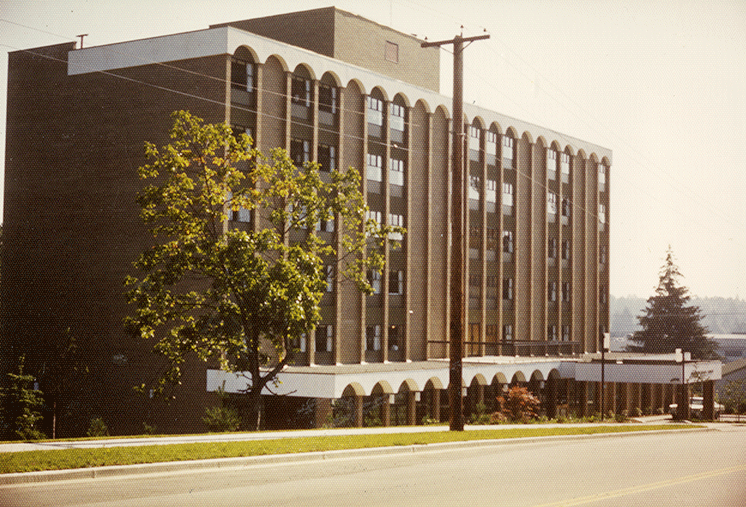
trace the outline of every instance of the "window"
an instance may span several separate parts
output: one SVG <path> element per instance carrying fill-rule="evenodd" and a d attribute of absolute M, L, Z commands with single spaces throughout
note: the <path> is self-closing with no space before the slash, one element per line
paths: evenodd
<path fill-rule="evenodd" d="M 381 329 L 380 325 L 376 325 L 372 326 L 366 326 L 366 351 L 377 351 L 381 349 Z"/>
<path fill-rule="evenodd" d="M 292 76 L 291 93 L 291 103 L 303 106 L 307 108 L 311 106 L 311 81 L 310 81 L 298 76 Z"/>
<path fill-rule="evenodd" d="M 389 294 L 396 295 L 400 295 L 404 294 L 404 284 L 403 271 L 399 270 L 390 270 L 389 273 Z"/>
<path fill-rule="evenodd" d="M 389 221 L 388 225 L 402 227 L 404 227 L 404 220 L 403 215 L 397 214 L 388 214 Z M 392 233 L 388 235 L 389 239 L 396 241 L 400 241 L 404 238 L 401 233 Z"/>
<path fill-rule="evenodd" d="M 512 183 L 503 183 L 503 194 L 502 199 L 503 199 L 502 203 L 504 207 L 512 208 L 514 204 L 514 191 Z"/>
<path fill-rule="evenodd" d="M 366 175 L 367 179 L 371 181 L 382 182 L 382 158 L 380 155 L 368 154 L 367 159 Z"/>
<path fill-rule="evenodd" d="M 548 301 L 551 302 L 556 302 L 557 298 L 557 282 L 555 281 L 552 281 L 548 282 Z"/>
<path fill-rule="evenodd" d="M 333 216 L 330 220 L 322 220 L 320 219 L 316 222 L 315 229 L 318 232 L 334 232 L 335 224 Z"/>
<path fill-rule="evenodd" d="M 605 285 L 601 285 L 599 289 L 599 301 L 602 305 L 606 305 L 608 302 L 608 296 L 607 292 L 606 287 Z"/>
<path fill-rule="evenodd" d="M 307 337 L 306 333 L 302 333 L 299 337 L 295 338 L 292 343 L 292 347 L 299 350 L 299 352 L 304 353 L 307 351 Z"/>
<path fill-rule="evenodd" d="M 600 246 L 599 257 L 599 261 L 601 265 L 605 265 L 607 261 L 607 247 L 606 245 L 602 245 Z"/>
<path fill-rule="evenodd" d="M 496 251 L 498 247 L 498 242 L 497 229 L 489 227 L 486 230 L 486 246 L 487 250 L 492 251 Z"/>
<path fill-rule="evenodd" d="M 475 210 L 479 210 L 479 203 L 481 192 L 481 178 L 477 176 L 470 176 L 469 179 L 468 197 L 469 203 L 469 209 Z"/>
<path fill-rule="evenodd" d="M 327 113 L 327 119 L 329 115 L 336 115 L 338 104 L 337 92 L 338 94 L 337 88 L 324 84 L 319 84 L 319 111 Z M 326 122 L 323 123 L 332 124 L 334 122 Z"/>
<path fill-rule="evenodd" d="M 231 63 L 231 101 L 235 103 L 246 105 L 251 105 L 254 89 L 254 67 L 252 63 L 234 60 Z"/>
<path fill-rule="evenodd" d="M 514 250 L 514 239 L 512 231 L 503 231 L 503 252 L 508 254 L 512 254 Z"/>
<path fill-rule="evenodd" d="M 227 201 L 229 205 L 228 213 L 227 213 L 229 221 L 233 221 L 247 223 L 251 223 L 251 210 L 241 207 L 240 207 L 235 211 L 231 208 L 232 204 L 231 204 L 233 196 L 230 191 L 227 196 Z"/>
<path fill-rule="evenodd" d="M 602 225 L 606 223 L 606 205 L 602 204 L 599 204 L 598 209 L 598 215 L 599 221 Z"/>
<path fill-rule="evenodd" d="M 389 159 L 389 184 L 391 185 L 404 186 L 404 161 L 393 158 Z"/>
<path fill-rule="evenodd" d="M 571 204 L 569 199 L 563 197 L 561 205 L 562 211 L 562 216 L 566 218 L 570 218 L 571 208 Z"/>
<path fill-rule="evenodd" d="M 604 186 L 606 181 L 606 166 L 602 164 L 598 164 L 598 180 L 599 186 Z"/>
<path fill-rule="evenodd" d="M 481 130 L 477 127 L 469 126 L 468 131 L 468 143 L 469 159 L 475 161 L 479 161 L 480 142 L 481 134 Z"/>
<path fill-rule="evenodd" d="M 487 131 L 485 137 L 485 152 L 487 160 L 487 164 L 493 166 L 497 165 L 497 135 L 495 132 Z"/>
<path fill-rule="evenodd" d="M 376 270 L 368 270 L 367 276 L 368 282 L 372 288 L 374 294 L 379 294 L 381 291 L 381 274 Z"/>
<path fill-rule="evenodd" d="M 512 341 L 513 339 L 513 326 L 510 324 L 507 324 L 503 325 L 503 340 L 508 341 Z"/>
<path fill-rule="evenodd" d="M 560 158 L 560 166 L 562 177 L 562 181 L 566 183 L 569 182 L 570 168 L 570 158 L 569 154 L 565 153 L 561 153 Z"/>
<path fill-rule="evenodd" d="M 487 179 L 486 184 L 486 201 L 487 211 L 492 213 L 496 212 L 497 194 L 496 188 L 497 186 L 497 181 L 493 180 Z"/>
<path fill-rule="evenodd" d="M 291 139 L 291 145 L 290 156 L 296 166 L 302 166 L 306 162 L 310 161 L 310 141 L 295 139 Z"/>
<path fill-rule="evenodd" d="M 557 238 L 549 238 L 547 245 L 547 255 L 549 259 L 556 259 L 557 257 L 558 243 Z"/>
<path fill-rule="evenodd" d="M 329 146 L 322 144 L 318 144 L 318 161 L 320 165 L 320 170 L 324 172 L 330 172 L 336 170 L 336 146 Z"/>
<path fill-rule="evenodd" d="M 326 281 L 327 285 L 326 288 L 326 292 L 330 293 L 334 291 L 334 265 L 325 265 L 326 277 Z"/>
<path fill-rule="evenodd" d="M 512 161 L 514 158 L 514 139 L 507 136 L 503 136 L 502 151 L 502 158 L 510 160 L 510 163 L 504 163 L 504 167 L 508 169 L 512 169 Z"/>
<path fill-rule="evenodd" d="M 374 220 L 379 226 L 382 222 L 382 215 L 380 211 L 367 210 L 365 218 L 367 220 Z"/>
<path fill-rule="evenodd" d="M 570 326 L 568 325 L 563 325 L 562 328 L 562 341 L 566 342 L 570 341 Z"/>
<path fill-rule="evenodd" d="M 487 324 L 486 327 L 486 341 L 490 343 L 495 343 L 497 340 L 497 325 L 493 324 Z"/>
<path fill-rule="evenodd" d="M 562 245 L 562 260 L 567 261 L 569 261 L 571 257 L 571 245 L 569 240 L 563 240 Z"/>
<path fill-rule="evenodd" d="M 552 215 L 557 215 L 557 201 L 558 197 L 556 193 L 549 191 L 547 193 L 547 214 Z"/>
<path fill-rule="evenodd" d="M 298 76 L 293 76 L 291 80 L 291 116 L 304 120 L 308 120 L 311 118 L 310 111 L 312 103 L 312 85 L 311 81 Z"/>
<path fill-rule="evenodd" d="M 404 106 L 396 105 L 398 104 L 390 103 L 390 115 L 389 122 L 391 130 L 404 133 L 405 128 L 405 118 L 406 110 Z M 398 142 L 403 142 L 403 137 L 398 139 L 392 139 L 393 141 Z"/>
<path fill-rule="evenodd" d="M 555 325 L 549 325 L 547 328 L 547 340 L 552 341 L 557 341 L 558 337 L 557 336 L 557 326 Z"/>
<path fill-rule="evenodd" d="M 504 300 L 513 300 L 513 278 L 506 278 L 508 279 L 503 279 L 503 283 L 502 298 Z"/>
<path fill-rule="evenodd" d="M 562 301 L 565 302 L 569 302 L 571 299 L 571 286 L 569 281 L 566 281 L 562 282 Z"/>
<path fill-rule="evenodd" d="M 316 328 L 315 335 L 315 352 L 331 352 L 333 347 L 333 325 L 321 325 Z"/>
<path fill-rule="evenodd" d="M 547 148 L 546 153 L 546 169 L 548 178 L 552 180 L 556 179 L 557 160 L 557 152 L 551 148 Z"/>
<path fill-rule="evenodd" d="M 382 127 L 383 125 L 383 102 L 380 100 L 370 96 L 367 98 L 368 112 L 368 123 L 373 126 Z M 380 127 L 377 134 L 370 133 L 373 135 L 381 136 Z"/>
<path fill-rule="evenodd" d="M 401 326 L 397 325 L 390 325 L 388 332 L 388 344 L 389 350 L 394 351 L 398 351 L 401 347 L 400 343 L 402 336 L 401 330 Z"/>
<path fill-rule="evenodd" d="M 385 60 L 394 63 L 399 63 L 399 48 L 398 44 L 386 40 L 385 47 Z"/>

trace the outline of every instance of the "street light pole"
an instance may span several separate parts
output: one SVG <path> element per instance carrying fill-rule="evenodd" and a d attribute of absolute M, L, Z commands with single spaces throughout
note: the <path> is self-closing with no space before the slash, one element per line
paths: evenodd
<path fill-rule="evenodd" d="M 484 35 L 465 38 L 459 35 L 452 40 L 421 43 L 423 48 L 453 44 L 454 66 L 453 95 L 453 154 L 452 163 L 454 188 L 453 193 L 453 256 L 451 266 L 451 280 L 450 359 L 449 389 L 450 415 L 450 431 L 464 431 L 462 380 L 462 362 L 466 324 L 466 272 L 464 268 L 466 260 L 466 191 L 463 150 L 464 139 L 463 110 L 463 51 L 465 42 L 488 39 L 490 35 Z"/>
<path fill-rule="evenodd" d="M 605 420 L 604 419 L 605 401 L 605 354 L 606 350 L 610 348 L 610 333 L 603 333 L 601 337 L 602 342 L 601 345 L 601 396 L 600 405 L 601 421 Z"/>

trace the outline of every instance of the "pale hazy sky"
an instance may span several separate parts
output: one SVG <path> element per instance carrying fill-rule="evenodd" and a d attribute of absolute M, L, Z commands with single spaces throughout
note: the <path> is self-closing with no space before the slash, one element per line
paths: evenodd
<path fill-rule="evenodd" d="M 742 0 L 506 0 L 502 1 L 386 0 L 292 1 L 152 0 L 0 0 L 0 143 L 4 148 L 7 86 L 7 52 L 76 40 L 76 35 L 86 32 L 85 47 L 206 28 L 211 24 L 332 5 L 401 31 L 434 40 L 450 39 L 462 30 L 464 35 L 479 35 L 486 29 L 492 39 L 475 43 L 465 51 L 465 100 L 614 150 L 611 172 L 611 294 L 652 296 L 668 244 L 673 248 L 686 285 L 695 296 L 746 297 L 746 3 Z M 441 52 L 442 93 L 451 96 L 452 55 Z M 0 162 L 0 172 L 4 172 L 4 156 Z"/>

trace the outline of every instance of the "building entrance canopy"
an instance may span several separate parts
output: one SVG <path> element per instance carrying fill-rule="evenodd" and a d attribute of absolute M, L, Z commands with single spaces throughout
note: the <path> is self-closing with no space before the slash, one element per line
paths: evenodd
<path fill-rule="evenodd" d="M 663 354 L 657 355 L 622 353 L 606 353 L 603 363 L 600 353 L 584 355 L 575 365 L 575 370 L 573 378 L 577 381 L 596 382 L 602 382 L 602 369 L 605 382 L 651 384 L 675 384 L 692 383 L 719 380 L 722 374 L 722 365 L 720 361 L 706 360 L 691 360 L 684 363 L 676 361 L 676 354 Z"/>

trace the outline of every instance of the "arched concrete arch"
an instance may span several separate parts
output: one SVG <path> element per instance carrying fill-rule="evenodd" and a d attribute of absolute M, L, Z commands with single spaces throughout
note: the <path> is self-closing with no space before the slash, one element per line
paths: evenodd
<path fill-rule="evenodd" d="M 281 56 L 277 54 L 272 54 L 267 57 L 264 63 L 266 65 L 272 62 L 276 62 L 281 68 L 285 72 L 289 72 L 290 70 L 288 65 L 285 59 Z"/>
<path fill-rule="evenodd" d="M 511 384 L 520 383 L 525 383 L 526 381 L 526 377 L 525 375 L 522 371 L 518 370 L 520 371 L 516 371 L 511 379 Z"/>
<path fill-rule="evenodd" d="M 259 63 L 259 58 L 257 54 L 254 49 L 246 45 L 242 45 L 237 47 L 233 54 L 233 57 L 239 60 L 248 61 L 254 63 Z"/>
<path fill-rule="evenodd" d="M 559 371 L 555 368 L 554 368 L 547 374 L 547 379 L 557 380 L 561 378 Z"/>
<path fill-rule="evenodd" d="M 320 82 L 330 86 L 337 87 L 341 87 L 341 81 L 339 77 L 335 72 L 331 71 L 326 71 L 321 77 Z"/>
<path fill-rule="evenodd" d="M 343 392 L 343 397 L 352 396 L 364 396 L 365 392 L 363 388 L 360 384 L 356 382 L 352 382 L 346 386 Z"/>
<path fill-rule="evenodd" d="M 445 105 L 441 104 L 439 104 L 436 108 L 434 114 L 442 114 L 443 118 L 447 120 L 451 119 L 451 112 Z"/>
<path fill-rule="evenodd" d="M 538 369 L 533 371 L 531 377 L 531 381 L 544 381 L 545 379 L 543 373 Z"/>
<path fill-rule="evenodd" d="M 467 123 L 465 120 L 466 125 L 474 126 L 479 128 L 480 129 L 485 130 L 486 121 L 480 116 L 475 116 L 472 120 L 472 121 Z"/>
<path fill-rule="evenodd" d="M 390 384 L 385 380 L 381 380 L 376 383 L 371 392 L 372 395 L 395 394 L 395 391 L 392 389 Z"/>
<path fill-rule="evenodd" d="M 610 167 L 611 166 L 611 162 L 608 157 L 604 156 L 602 160 L 602 162 L 606 167 Z"/>
<path fill-rule="evenodd" d="M 430 377 L 432 378 L 428 379 L 425 385 L 425 389 L 432 389 L 443 390 L 444 386 L 441 380 L 437 377 Z"/>
<path fill-rule="evenodd" d="M 385 89 L 380 86 L 376 86 L 370 91 L 369 95 L 384 101 L 385 102 L 389 102 L 389 98 L 387 93 Z"/>
<path fill-rule="evenodd" d="M 418 99 L 414 105 L 414 108 L 422 108 L 422 109 L 425 113 L 430 114 L 431 112 L 430 104 L 426 101 L 422 99 Z"/>
<path fill-rule="evenodd" d="M 593 152 L 589 158 L 589 160 L 595 163 L 598 163 L 598 156 L 594 153 Z"/>
<path fill-rule="evenodd" d="M 502 129 L 501 125 L 497 122 L 493 121 L 490 125 L 489 130 L 493 132 L 495 132 L 499 135 L 502 135 Z"/>
<path fill-rule="evenodd" d="M 410 106 L 410 102 L 408 97 L 404 94 L 400 92 L 395 94 L 392 100 L 393 103 L 409 108 Z"/>
<path fill-rule="evenodd" d="M 420 390 L 416 382 L 413 379 L 409 378 L 403 381 L 400 386 L 397 392 L 409 391 L 410 392 L 419 392 Z"/>
<path fill-rule="evenodd" d="M 583 150 L 582 148 L 578 150 L 577 157 L 578 157 L 584 160 L 587 160 L 588 157 L 587 156 L 585 150 Z"/>
<path fill-rule="evenodd" d="M 308 65 L 304 63 L 299 63 L 293 70 L 293 74 L 306 79 L 312 80 L 316 80 L 315 74 L 312 68 Z"/>
<path fill-rule="evenodd" d="M 561 146 L 558 141 L 555 140 L 551 142 L 550 147 L 552 149 L 558 152 L 561 152 L 562 150 Z"/>
<path fill-rule="evenodd" d="M 477 385 L 484 386 L 488 385 L 488 383 L 486 379 L 481 373 L 477 373 L 472 379 L 469 385 Z"/>
<path fill-rule="evenodd" d="M 573 157 L 575 154 L 575 147 L 571 146 L 573 145 L 567 144 L 563 151 L 563 152 L 567 154 L 571 157 Z"/>
<path fill-rule="evenodd" d="M 505 384 L 509 383 L 504 373 L 502 372 L 498 372 L 494 375 L 493 379 L 493 383 Z"/>
<path fill-rule="evenodd" d="M 514 139 L 519 139 L 519 136 L 517 131 L 513 126 L 509 126 L 511 127 L 508 127 L 504 135 L 511 137 Z"/>
<path fill-rule="evenodd" d="M 536 146 L 546 148 L 548 145 L 547 140 L 543 137 L 545 136 L 539 136 L 536 140 Z"/>
<path fill-rule="evenodd" d="M 523 139 L 528 143 L 531 145 L 535 145 L 534 144 L 533 134 L 527 131 L 524 131 L 521 137 L 521 139 Z"/>

